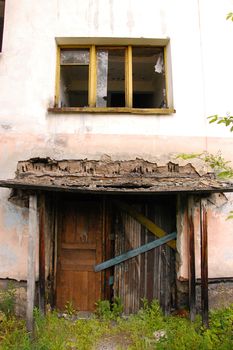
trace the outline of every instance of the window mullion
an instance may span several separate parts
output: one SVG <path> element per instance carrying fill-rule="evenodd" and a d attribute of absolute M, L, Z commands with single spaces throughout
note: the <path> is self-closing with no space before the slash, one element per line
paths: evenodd
<path fill-rule="evenodd" d="M 165 46 L 163 50 L 164 58 L 164 69 L 165 73 L 164 71 L 165 79 L 165 97 L 164 95 L 165 101 L 165 105 L 167 109 L 168 106 L 168 95 L 169 97 L 168 92 L 169 94 L 168 85 L 168 78 L 167 74 L 168 70 L 167 63 L 167 49 Z"/>
<path fill-rule="evenodd" d="M 126 49 L 125 56 L 125 97 L 126 107 L 132 108 L 133 106 L 133 88 L 132 69 L 132 46 L 128 46 Z"/>
<path fill-rule="evenodd" d="M 61 52 L 59 45 L 57 48 L 57 53 L 56 70 L 56 74 L 55 91 L 55 107 L 60 107 L 60 58 Z"/>
<path fill-rule="evenodd" d="M 96 105 L 96 49 L 95 45 L 92 45 L 90 49 L 90 54 L 89 73 L 89 77 L 88 96 L 88 103 L 89 107 L 95 107 Z"/>

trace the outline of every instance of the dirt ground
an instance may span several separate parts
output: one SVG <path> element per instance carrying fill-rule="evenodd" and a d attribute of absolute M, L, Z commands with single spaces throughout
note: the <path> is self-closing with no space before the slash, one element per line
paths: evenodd
<path fill-rule="evenodd" d="M 102 339 L 93 349 L 94 350 L 112 350 L 127 349 L 131 342 L 127 335 L 121 334 L 122 335 L 117 335 L 107 336 Z"/>

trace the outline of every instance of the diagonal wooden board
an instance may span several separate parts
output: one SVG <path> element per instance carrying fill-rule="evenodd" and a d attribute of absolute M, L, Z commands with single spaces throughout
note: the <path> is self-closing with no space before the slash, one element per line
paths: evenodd
<path fill-rule="evenodd" d="M 153 234 L 157 237 L 161 238 L 167 235 L 167 233 L 153 222 L 149 219 L 126 203 L 116 200 L 114 200 L 114 204 L 119 208 L 123 210 L 136 220 Z M 176 244 L 175 240 L 174 240 L 166 242 L 168 243 L 166 244 L 173 249 L 176 250 Z"/>
<path fill-rule="evenodd" d="M 112 266 L 114 266 L 122 262 L 153 249 L 166 243 L 176 238 L 177 235 L 175 231 L 161 238 L 155 240 L 139 247 L 135 249 L 131 250 L 116 257 L 99 264 L 94 267 L 95 272 L 98 272 L 108 268 Z"/>

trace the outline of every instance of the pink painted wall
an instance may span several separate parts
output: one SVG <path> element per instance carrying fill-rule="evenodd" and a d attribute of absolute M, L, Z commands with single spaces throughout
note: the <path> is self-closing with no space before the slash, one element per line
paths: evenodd
<path fill-rule="evenodd" d="M 98 135 L 88 134 L 84 135 L 64 134 L 51 135 L 25 134 L 19 134 L 8 131 L 2 134 L 0 142 L 0 156 L 2 167 L 2 178 L 13 178 L 16 167 L 17 161 L 39 156 L 48 156 L 59 159 L 77 159 L 81 158 L 98 159 L 104 154 L 108 154 L 114 159 L 132 159 L 139 157 L 164 164 L 170 160 L 174 160 L 178 152 L 201 152 L 206 146 L 213 151 L 218 150 L 219 143 L 225 152 L 226 158 L 230 159 L 231 147 L 230 139 L 220 138 L 185 137 L 130 135 Z M 0 274 L 1 278 L 9 277 L 17 279 L 26 279 L 27 265 L 28 210 L 15 205 L 8 201 L 10 190 L 0 189 L 1 200 L 0 215 L 0 258 L 2 262 L 0 266 Z M 233 255 L 230 250 L 233 245 L 233 228 L 232 221 L 226 220 L 227 214 L 232 208 L 232 201 L 229 195 L 229 202 L 222 200 L 216 201 L 216 205 L 209 203 L 208 215 L 209 231 L 209 271 L 210 277 L 232 277 Z M 187 267 L 187 233 L 183 226 L 179 231 L 179 241 L 178 245 L 181 261 L 178 272 L 179 278 L 187 278 L 188 274 Z M 196 256 L 198 262 L 200 249 L 199 216 L 197 209 L 195 213 L 196 218 L 195 223 Z M 197 270 L 199 275 L 199 266 L 197 262 Z"/>
<path fill-rule="evenodd" d="M 232 160 L 233 137 L 225 127 L 209 125 L 207 119 L 209 115 L 217 113 L 223 115 L 228 111 L 233 112 L 232 85 L 233 68 L 232 23 L 224 19 L 232 7 L 232 1 L 192 0 L 181 1 L 147 0 L 101 0 L 97 1 L 69 0 L 69 7 L 66 0 L 35 1 L 27 0 L 7 0 L 3 44 L 3 49 L 0 55 L 0 179 L 14 178 L 17 161 L 39 156 L 60 159 L 73 159 L 82 158 L 99 159 L 104 154 L 108 154 L 114 159 L 127 159 L 142 158 L 162 164 L 174 159 L 177 153 L 201 152 L 205 150 L 216 153 L 220 148 L 226 159 Z M 56 54 L 56 38 L 66 38 L 67 42 L 73 38 L 99 38 L 107 36 L 117 38 L 145 38 L 169 40 L 171 82 L 170 90 L 176 111 L 173 115 L 144 115 L 58 114 L 48 113 L 47 108 L 54 105 Z M 0 189 L 0 278 L 9 277 L 19 279 L 26 279 L 28 211 L 8 202 L 10 190 Z M 224 221 L 233 204 L 229 202 L 217 208 L 211 204 L 209 212 L 209 228 L 210 276 L 233 276 L 233 258 L 229 249 L 233 242 L 233 226 L 230 221 Z M 182 260 L 178 271 L 179 277 L 187 277 L 187 250 L 185 233 L 180 229 L 179 236 L 179 247 Z M 198 230 L 196 240 L 198 253 Z"/>

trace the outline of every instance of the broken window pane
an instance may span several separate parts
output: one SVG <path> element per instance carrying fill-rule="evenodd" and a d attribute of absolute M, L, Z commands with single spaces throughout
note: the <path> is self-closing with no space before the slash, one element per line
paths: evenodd
<path fill-rule="evenodd" d="M 89 50 L 87 49 L 83 49 L 67 50 L 63 49 L 62 51 L 61 49 L 61 64 L 75 64 L 88 65 L 89 63 Z"/>
<path fill-rule="evenodd" d="M 108 51 L 106 50 L 98 50 L 97 53 L 97 91 L 96 106 L 99 107 L 106 107 L 107 105 L 107 96 L 108 76 Z"/>
<path fill-rule="evenodd" d="M 125 107 L 125 50 L 123 49 L 113 48 L 115 49 L 97 49 L 97 94 L 96 107 Z"/>
<path fill-rule="evenodd" d="M 167 103 L 166 102 L 165 76 L 164 61 L 164 57 L 163 48 L 159 48 L 153 47 L 149 48 L 140 48 L 133 48 L 133 56 L 132 60 L 133 64 L 133 108 L 166 108 Z"/>
<path fill-rule="evenodd" d="M 89 67 L 89 50 L 79 49 L 73 50 L 61 50 L 61 57 L 60 80 L 60 107 L 84 107 L 88 106 L 88 89 Z"/>

